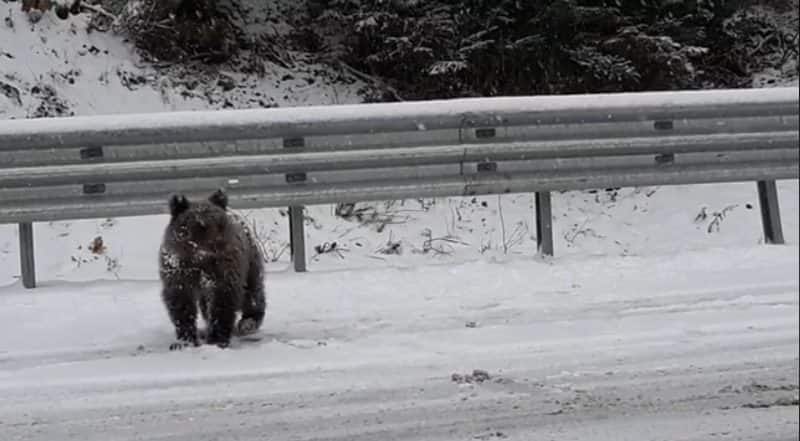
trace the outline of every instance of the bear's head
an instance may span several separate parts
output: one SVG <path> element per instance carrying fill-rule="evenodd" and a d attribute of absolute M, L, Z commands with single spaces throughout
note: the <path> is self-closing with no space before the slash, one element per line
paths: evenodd
<path fill-rule="evenodd" d="M 166 240 L 172 244 L 172 248 L 180 258 L 198 261 L 215 255 L 227 245 L 229 233 L 230 223 L 227 211 L 228 198 L 222 190 L 217 190 L 205 201 L 190 201 L 183 195 L 177 194 L 170 197 L 169 206 L 171 218 L 167 230 Z"/>

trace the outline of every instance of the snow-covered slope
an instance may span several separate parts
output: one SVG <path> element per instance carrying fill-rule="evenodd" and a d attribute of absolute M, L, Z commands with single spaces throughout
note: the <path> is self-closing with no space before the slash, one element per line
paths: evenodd
<path fill-rule="evenodd" d="M 292 69 L 269 63 L 263 76 L 213 69 L 189 72 L 179 69 L 158 69 L 140 60 L 122 37 L 112 33 L 91 30 L 89 13 L 71 15 L 64 21 L 52 13 L 45 13 L 37 23 L 31 23 L 16 1 L 0 5 L 0 15 L 4 17 L 4 24 L 0 24 L 0 118 L 131 113 L 226 108 L 244 108 L 361 102 L 356 92 L 361 83 L 355 80 L 348 80 L 349 85 L 337 84 L 331 79 L 340 74 L 324 66 L 299 61 Z"/>
<path fill-rule="evenodd" d="M 306 227 L 310 271 L 398 266 L 411 266 L 479 260 L 497 261 L 536 255 L 535 229 L 532 194 L 364 204 L 363 222 L 337 218 L 331 206 L 308 207 Z M 640 188 L 596 193 L 571 192 L 553 195 L 556 260 L 573 256 L 582 257 L 591 255 L 640 256 L 674 255 L 685 251 L 723 247 L 733 250 L 747 250 L 760 245 L 762 235 L 755 183 Z M 76 282 L 101 279 L 156 280 L 156 252 L 166 220 L 165 215 L 34 224 L 38 278 L 47 285 L 60 280 Z M 284 210 L 266 209 L 242 212 L 252 222 L 271 262 L 266 267 L 271 273 L 289 268 L 288 239 L 288 220 Z M 16 284 L 19 273 L 17 227 L 3 224 L 0 228 L 0 285 Z M 784 233 L 791 247 L 798 245 L 798 181 L 781 181 L 779 187 Z M 93 252 L 90 244 L 98 237 L 102 238 L 104 249 L 101 253 Z"/>

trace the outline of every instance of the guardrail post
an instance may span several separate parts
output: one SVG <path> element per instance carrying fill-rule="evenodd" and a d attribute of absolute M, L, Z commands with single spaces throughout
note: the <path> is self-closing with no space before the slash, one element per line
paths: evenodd
<path fill-rule="evenodd" d="M 536 223 L 536 230 L 537 248 L 542 255 L 550 256 L 554 255 L 551 204 L 551 197 L 550 192 L 536 192 L 535 197 Z"/>
<path fill-rule="evenodd" d="M 19 230 L 20 256 L 20 267 L 23 286 L 28 289 L 32 289 L 36 287 L 35 263 L 34 254 L 34 249 L 33 226 L 31 223 L 19 223 Z"/>
<path fill-rule="evenodd" d="M 295 272 L 305 272 L 307 268 L 306 265 L 305 246 L 304 227 L 304 206 L 289 206 L 288 210 L 290 237 L 290 253 Z M 306 172 L 286 173 L 285 178 L 288 184 L 300 184 L 306 181 Z M 299 138 L 283 138 L 283 144 L 284 148 L 304 148 L 304 138 Z"/>
<path fill-rule="evenodd" d="M 306 272 L 306 267 L 304 229 L 304 206 L 290 206 L 289 211 L 290 243 L 291 258 L 296 272 Z"/>
<path fill-rule="evenodd" d="M 784 239 L 781 224 L 777 189 L 775 180 L 768 180 L 766 181 L 758 181 L 757 184 L 762 223 L 765 243 L 770 244 L 784 244 Z"/>

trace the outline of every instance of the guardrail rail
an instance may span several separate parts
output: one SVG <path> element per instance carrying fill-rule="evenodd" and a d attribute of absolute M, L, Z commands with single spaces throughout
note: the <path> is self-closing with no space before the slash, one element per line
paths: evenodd
<path fill-rule="evenodd" d="M 291 254 L 295 271 L 306 270 L 302 208 L 307 205 L 409 198 L 535 192 L 536 230 L 540 253 L 553 255 L 550 192 L 616 187 L 756 181 L 766 243 L 783 243 L 775 180 L 798 178 L 798 87 L 781 88 L 463 99 L 434 101 L 302 107 L 298 108 L 152 113 L 0 121 L 0 223 L 19 223 L 22 282 L 26 288 L 36 287 L 33 222 L 163 214 L 168 193 L 181 192 L 200 197 L 219 187 L 227 188 L 232 209 L 289 207 Z"/>

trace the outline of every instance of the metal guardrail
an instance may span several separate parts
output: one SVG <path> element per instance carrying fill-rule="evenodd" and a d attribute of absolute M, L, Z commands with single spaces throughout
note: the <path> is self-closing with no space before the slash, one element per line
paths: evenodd
<path fill-rule="evenodd" d="M 302 215 L 304 205 L 421 197 L 536 192 L 537 238 L 541 253 L 553 255 L 549 191 L 635 186 L 757 181 L 766 243 L 783 243 L 775 180 L 799 178 L 798 87 L 788 88 L 498 98 L 274 109 L 186 112 L 0 121 L 0 223 L 19 223 L 23 285 L 35 287 L 32 222 L 165 213 L 165 197 L 176 190 L 198 197 L 222 186 L 228 190 L 232 208 L 289 207 L 292 258 L 296 271 L 305 271 L 305 251 Z"/>

